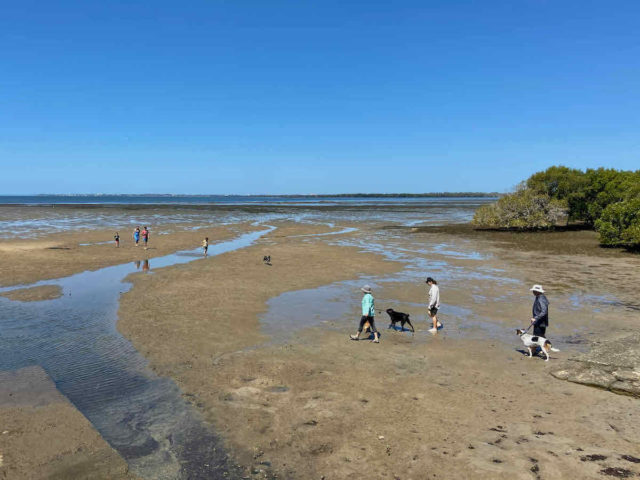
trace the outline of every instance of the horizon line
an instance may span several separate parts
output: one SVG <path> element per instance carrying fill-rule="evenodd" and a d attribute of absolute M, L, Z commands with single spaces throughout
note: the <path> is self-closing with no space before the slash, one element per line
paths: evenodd
<path fill-rule="evenodd" d="M 264 193 L 254 194 L 205 194 L 201 193 L 197 194 L 165 193 L 40 193 L 0 194 L 0 198 L 7 197 L 41 197 L 45 196 L 58 197 L 79 197 L 84 196 L 89 197 L 112 196 L 143 197 L 150 197 L 154 196 L 163 197 L 270 197 L 374 197 L 396 196 L 394 197 L 444 196 L 499 196 L 503 194 L 495 191 L 491 192 L 457 191 L 456 192 L 444 191 L 446 192 L 432 192 L 412 193 L 404 192 L 382 193 L 366 193 L 362 192 L 342 193 L 311 193 L 277 194 Z"/>

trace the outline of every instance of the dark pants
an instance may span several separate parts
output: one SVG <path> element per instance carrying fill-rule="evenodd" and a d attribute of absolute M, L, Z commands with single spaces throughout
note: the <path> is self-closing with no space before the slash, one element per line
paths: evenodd
<path fill-rule="evenodd" d="M 546 326 L 534 325 L 533 335 L 535 336 L 539 336 L 547 338 L 545 336 L 546 329 Z"/>
<path fill-rule="evenodd" d="M 359 334 L 360 333 L 364 330 L 363 329 L 365 322 L 369 322 L 371 326 L 371 331 L 372 333 L 377 332 L 374 321 L 374 317 L 370 316 L 362 316 L 360 322 L 358 329 Z"/>

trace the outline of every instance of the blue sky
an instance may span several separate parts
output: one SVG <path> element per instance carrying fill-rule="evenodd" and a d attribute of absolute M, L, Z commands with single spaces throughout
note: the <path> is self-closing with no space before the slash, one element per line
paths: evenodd
<path fill-rule="evenodd" d="M 640 2 L 535 0 L 483 1 L 201 1 L 25 1 L 3 2 L 0 29 L 0 194 L 63 193 L 324 193 L 361 192 L 506 191 L 533 172 L 557 163 L 582 168 L 603 166 L 640 169 Z"/>

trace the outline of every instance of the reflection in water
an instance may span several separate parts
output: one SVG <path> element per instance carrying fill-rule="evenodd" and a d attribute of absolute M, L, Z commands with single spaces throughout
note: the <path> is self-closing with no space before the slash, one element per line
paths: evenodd
<path fill-rule="evenodd" d="M 146 258 L 143 262 L 142 267 L 142 271 L 145 272 L 149 271 L 150 267 L 149 260 L 147 259 Z"/>
<path fill-rule="evenodd" d="M 137 260 L 133 262 L 137 270 L 141 269 L 140 268 L 141 262 L 138 260 Z"/>
<path fill-rule="evenodd" d="M 116 329 L 119 296 L 131 289 L 131 284 L 122 281 L 140 268 L 140 261 L 81 273 L 56 280 L 39 282 L 33 285 L 59 285 L 65 293 L 62 297 L 48 301 L 19 302 L 0 296 L 0 370 L 13 370 L 32 365 L 41 365 L 60 390 L 96 428 L 107 442 L 121 454 L 135 474 L 143 478 L 163 480 L 185 479 L 240 478 L 240 474 L 227 457 L 221 441 L 194 410 L 182 399 L 180 389 L 169 379 L 156 376 L 147 366 L 147 362 Z M 248 246 L 271 229 L 242 235 L 235 240 L 212 245 L 208 251 L 212 256 Z M 156 268 L 190 262 L 194 257 L 175 254 L 153 259 Z M 149 271 L 149 263 L 147 259 L 141 264 L 144 271 Z M 2 292 L 23 287 L 0 288 Z"/>

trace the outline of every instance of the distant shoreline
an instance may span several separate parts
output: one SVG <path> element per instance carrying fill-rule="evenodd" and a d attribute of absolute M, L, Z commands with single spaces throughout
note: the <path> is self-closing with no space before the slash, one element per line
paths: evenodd
<path fill-rule="evenodd" d="M 351 205 L 349 206 L 382 204 L 415 205 L 437 203 L 440 198 L 444 203 L 458 200 L 467 202 L 476 199 L 482 203 L 499 198 L 499 194 L 491 194 L 479 192 L 463 192 L 457 193 L 446 192 L 442 193 L 406 194 L 344 194 L 332 195 L 316 194 L 302 195 L 176 195 L 166 194 L 108 195 L 104 194 L 88 195 L 34 195 L 14 196 L 0 195 L 0 206 L 74 206 L 143 205 L 222 206 L 226 205 L 249 206 L 267 205 L 310 206 Z"/>
<path fill-rule="evenodd" d="M 83 194 L 46 194 L 46 193 L 26 195 L 0 195 L 0 200 L 7 198 L 57 197 L 94 197 L 98 198 L 107 197 L 154 197 L 177 198 L 197 198 L 220 197 L 227 198 L 231 197 L 252 198 L 351 198 L 373 198 L 380 197 L 403 198 L 413 198 L 417 197 L 438 198 L 458 197 L 462 198 L 469 197 L 498 197 L 504 195 L 497 192 L 429 192 L 427 193 L 351 193 L 329 194 L 175 194 L 165 193 L 123 194 L 91 193 Z"/>

